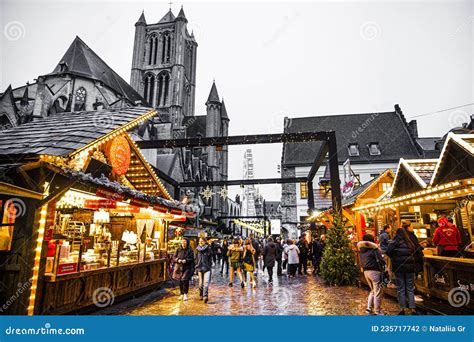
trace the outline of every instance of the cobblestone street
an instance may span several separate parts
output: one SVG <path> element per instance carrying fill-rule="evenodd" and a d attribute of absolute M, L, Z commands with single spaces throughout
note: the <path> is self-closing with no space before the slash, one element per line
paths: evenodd
<path fill-rule="evenodd" d="M 117 304 L 111 307 L 100 310 L 95 314 L 104 315 L 112 314 L 117 315 L 365 315 L 366 303 L 368 292 L 366 287 L 359 288 L 355 286 L 337 287 L 330 287 L 324 284 L 319 278 L 312 275 L 298 276 L 294 279 L 287 279 L 286 275 L 276 277 L 276 267 L 273 286 L 268 284 L 268 276 L 259 271 L 257 288 L 253 289 L 248 285 L 245 289 L 241 288 L 236 277 L 233 288 L 228 286 L 228 276 L 221 276 L 219 271 L 213 270 L 210 292 L 209 301 L 206 305 L 199 300 L 197 282 L 191 282 L 188 301 L 178 301 L 179 289 L 175 288 L 158 290 Z M 390 297 L 386 297 L 383 304 L 384 312 L 389 315 L 397 314 L 399 310 L 396 301 Z"/>

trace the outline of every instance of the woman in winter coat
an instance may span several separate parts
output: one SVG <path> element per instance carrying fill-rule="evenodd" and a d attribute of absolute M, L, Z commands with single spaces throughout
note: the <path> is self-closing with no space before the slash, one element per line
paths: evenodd
<path fill-rule="evenodd" d="M 395 275 L 395 282 L 397 286 L 397 294 L 398 300 L 401 310 L 399 314 L 401 315 L 410 314 L 416 314 L 415 297 L 415 274 L 420 268 L 417 253 L 417 246 L 409 235 L 407 229 L 403 228 L 398 228 L 394 238 L 389 244 L 386 254 L 392 259 L 392 270 Z M 410 225 L 408 224 L 404 224 L 405 227 Z"/>
<path fill-rule="evenodd" d="M 264 266 L 267 270 L 269 277 L 269 281 L 268 279 L 269 284 L 272 284 L 273 280 L 273 268 L 274 268 L 277 257 L 278 250 L 277 245 L 273 242 L 273 238 L 272 237 L 268 237 L 266 246 L 265 246 L 263 254 Z"/>
<path fill-rule="evenodd" d="M 196 270 L 198 275 L 199 281 L 199 292 L 200 300 L 203 300 L 206 304 L 208 301 L 208 296 L 209 286 L 211 278 L 212 256 L 212 251 L 210 247 L 206 238 L 199 238 L 199 245 L 196 249 Z"/>
<path fill-rule="evenodd" d="M 299 263 L 299 256 L 300 252 L 297 246 L 295 245 L 293 240 L 289 239 L 287 243 L 289 245 L 285 248 L 284 253 L 286 259 L 288 263 L 288 277 L 291 278 L 295 277 L 296 273 Z"/>
<path fill-rule="evenodd" d="M 188 300 L 187 296 L 189 289 L 189 281 L 192 277 L 194 273 L 194 253 L 190 247 L 187 239 L 183 239 L 180 247 L 176 251 L 173 258 L 174 262 L 173 279 L 179 280 L 180 292 L 179 300 Z"/>
<path fill-rule="evenodd" d="M 253 288 L 257 287 L 256 286 L 256 277 L 254 273 L 254 271 L 256 267 L 256 261 L 255 259 L 256 251 L 253 246 L 252 243 L 251 239 L 247 239 L 245 242 L 244 250 L 243 254 L 243 258 L 244 276 L 244 280 L 247 281 L 247 274 L 251 275 L 250 276 L 250 281 Z"/>
<path fill-rule="evenodd" d="M 370 314 L 383 315 L 382 309 L 383 289 L 382 287 L 383 273 L 385 265 L 381 252 L 377 245 L 374 238 L 371 234 L 368 234 L 363 237 L 363 241 L 358 242 L 357 246 L 359 253 L 361 266 L 364 272 L 364 275 L 371 290 L 368 297 L 366 313 Z"/>

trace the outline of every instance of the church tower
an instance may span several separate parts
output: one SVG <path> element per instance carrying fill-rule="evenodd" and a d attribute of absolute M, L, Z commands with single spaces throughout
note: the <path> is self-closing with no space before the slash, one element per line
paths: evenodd
<path fill-rule="evenodd" d="M 182 7 L 177 17 L 169 10 L 166 14 L 158 23 L 148 24 L 143 12 L 135 25 L 135 36 L 131 76 L 131 85 L 138 93 L 142 95 L 149 105 L 159 110 L 162 120 L 171 123 L 174 129 L 181 127 L 185 117 L 194 116 L 195 104 L 196 64 L 197 43 L 192 33 L 187 30 L 187 20 Z"/>

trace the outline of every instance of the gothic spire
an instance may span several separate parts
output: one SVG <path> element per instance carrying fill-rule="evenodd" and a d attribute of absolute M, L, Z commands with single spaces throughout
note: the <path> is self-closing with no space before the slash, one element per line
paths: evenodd
<path fill-rule="evenodd" d="M 146 20 L 144 15 L 144 11 L 143 9 L 142 13 L 137 22 L 136 25 L 141 24 L 145 24 L 146 26 Z"/>
<path fill-rule="evenodd" d="M 208 98 L 206 102 L 206 106 L 209 103 L 220 103 L 220 101 L 216 86 L 215 81 L 214 81 L 212 85 L 210 93 Z"/>
<path fill-rule="evenodd" d="M 224 120 L 229 121 L 229 119 L 226 109 L 224 101 L 224 98 L 222 98 L 221 115 L 221 119 Z"/>
<path fill-rule="evenodd" d="M 24 93 L 20 102 L 21 105 L 24 106 L 28 104 L 29 102 L 29 97 L 28 90 L 29 82 L 27 82 L 24 92 Z"/>
<path fill-rule="evenodd" d="M 186 21 L 187 21 L 186 17 L 184 13 L 183 6 L 181 6 L 181 8 L 177 17 L 177 19 L 181 19 L 180 18 Z"/>

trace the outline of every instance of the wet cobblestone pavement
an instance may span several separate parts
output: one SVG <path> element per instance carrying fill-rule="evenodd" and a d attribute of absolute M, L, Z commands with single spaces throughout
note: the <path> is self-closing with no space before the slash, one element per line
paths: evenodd
<path fill-rule="evenodd" d="M 245 290 L 241 288 L 236 276 L 234 280 L 234 287 L 228 287 L 228 275 L 221 276 L 219 271 L 213 270 L 209 294 L 209 302 L 205 304 L 199 300 L 197 282 L 191 282 L 188 301 L 178 301 L 179 288 L 171 288 L 154 291 L 101 310 L 94 313 L 101 315 L 365 315 L 366 303 L 368 292 L 366 287 L 347 286 L 341 287 L 328 286 L 318 277 L 312 275 L 298 276 L 293 279 L 288 279 L 285 274 L 280 277 L 276 277 L 276 267 L 273 285 L 269 285 L 267 274 L 263 275 L 259 270 L 257 288 L 251 288 L 248 284 Z M 389 297 L 385 297 L 383 304 L 384 313 L 390 315 L 397 314 L 399 310 L 396 301 Z"/>

